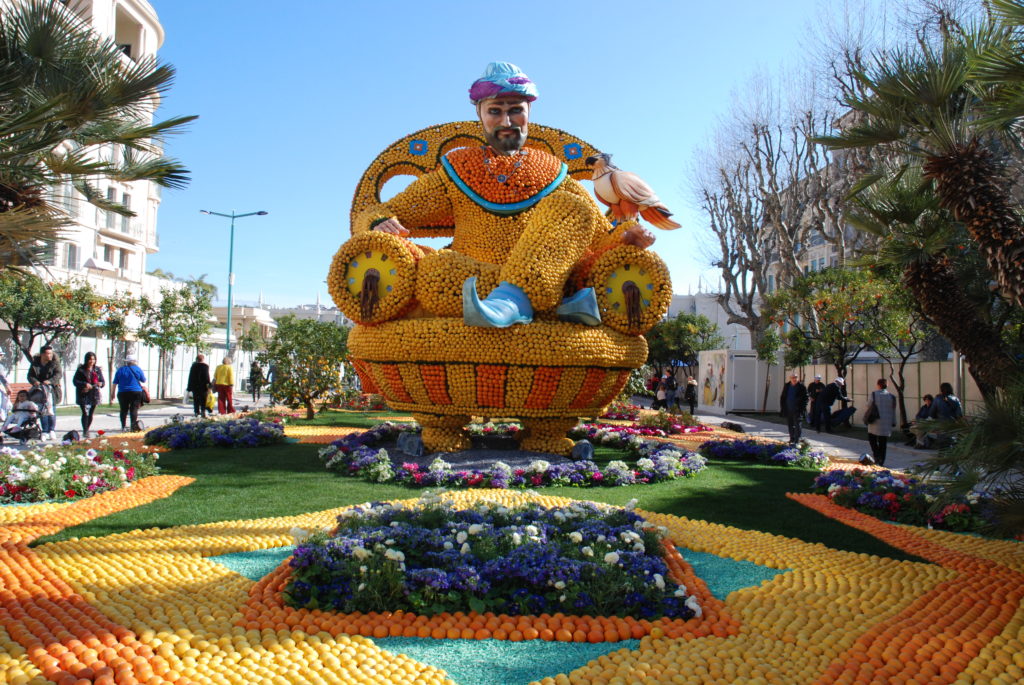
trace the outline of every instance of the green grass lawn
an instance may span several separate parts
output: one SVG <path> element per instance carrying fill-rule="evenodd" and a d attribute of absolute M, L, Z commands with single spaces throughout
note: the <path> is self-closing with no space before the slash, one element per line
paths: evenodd
<path fill-rule="evenodd" d="M 162 474 L 191 476 L 198 480 L 167 498 L 88 522 L 40 540 L 38 544 L 75 537 L 100 536 L 129 530 L 298 514 L 369 501 L 418 497 L 423 490 L 393 485 L 379 485 L 325 471 L 317 458 L 318 445 L 289 444 L 251 449 L 202 449 L 174 451 L 160 456 Z M 906 559 L 912 558 L 867 535 L 826 518 L 784 497 L 787 491 L 808 491 L 814 471 L 717 461 L 695 478 L 653 484 L 610 488 L 541 488 L 542 493 L 622 505 L 635 496 L 642 508 L 788 536 L 811 542 L 820 542 L 834 548 Z M 598 456 L 603 461 L 619 455 L 603 448 Z"/>

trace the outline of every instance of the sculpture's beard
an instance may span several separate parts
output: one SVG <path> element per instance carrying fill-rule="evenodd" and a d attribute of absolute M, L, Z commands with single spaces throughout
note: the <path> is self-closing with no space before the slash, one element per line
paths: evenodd
<path fill-rule="evenodd" d="M 517 127 L 501 127 L 487 133 L 486 137 L 488 144 L 496 151 L 500 153 L 512 153 L 521 149 L 525 141 L 521 128 Z M 504 132 L 511 132 L 515 135 L 507 135 L 505 136 L 499 135 Z"/>

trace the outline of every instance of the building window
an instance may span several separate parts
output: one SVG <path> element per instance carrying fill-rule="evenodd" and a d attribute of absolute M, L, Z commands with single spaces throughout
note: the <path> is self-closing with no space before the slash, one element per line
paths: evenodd
<path fill-rule="evenodd" d="M 107 211 L 105 219 L 105 227 L 109 229 L 114 229 L 116 226 L 116 213 L 112 211 Z M 106 199 L 110 202 L 117 202 L 117 192 L 115 188 L 108 188 Z"/>
<path fill-rule="evenodd" d="M 66 212 L 71 216 L 76 216 L 76 203 L 74 193 L 74 188 L 72 182 L 66 182 L 62 184 L 62 204 Z"/>
<path fill-rule="evenodd" d="M 40 263 L 44 265 L 51 266 L 55 265 L 56 244 L 52 241 L 47 240 L 38 242 L 37 255 Z"/>
<path fill-rule="evenodd" d="M 108 245 L 104 245 L 103 250 L 103 260 L 109 264 L 113 264 L 114 254 L 113 248 Z"/>
<path fill-rule="evenodd" d="M 127 216 L 121 216 L 121 231 L 124 233 L 130 233 L 131 227 L 131 217 Z M 125 208 L 130 208 L 131 204 L 131 198 L 129 194 L 123 192 L 121 203 Z"/>
<path fill-rule="evenodd" d="M 65 268 L 72 271 L 77 271 L 80 267 L 80 250 L 77 244 L 71 243 L 67 243 L 65 253 Z"/>
<path fill-rule="evenodd" d="M 774 291 L 774 282 L 775 278 L 774 275 L 768 275 L 767 282 L 767 291 L 770 293 Z"/>
<path fill-rule="evenodd" d="M 123 270 L 127 270 L 129 267 L 129 252 L 122 248 L 119 252 L 119 267 Z"/>

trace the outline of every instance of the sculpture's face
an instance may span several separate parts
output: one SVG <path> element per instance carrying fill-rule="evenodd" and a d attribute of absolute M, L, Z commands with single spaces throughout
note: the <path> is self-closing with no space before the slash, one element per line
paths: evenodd
<path fill-rule="evenodd" d="M 487 142 L 498 153 L 510 154 L 516 152 L 525 144 L 528 134 L 529 102 L 524 99 L 512 96 L 501 96 L 478 103 L 478 112 L 484 131 Z"/>

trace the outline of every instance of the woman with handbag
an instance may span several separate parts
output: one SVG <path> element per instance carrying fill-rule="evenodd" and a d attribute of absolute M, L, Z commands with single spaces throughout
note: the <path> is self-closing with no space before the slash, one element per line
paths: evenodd
<path fill-rule="evenodd" d="M 883 378 L 877 380 L 877 389 L 871 393 L 863 421 L 867 424 L 869 443 L 871 447 L 873 459 L 878 466 L 883 466 L 886 458 L 887 446 L 888 439 L 896 425 L 896 397 L 887 391 L 887 380 Z"/>
<path fill-rule="evenodd" d="M 81 410 L 82 438 L 90 438 L 90 428 L 96 407 L 101 403 L 100 389 L 104 387 L 105 381 L 102 370 L 96 363 L 96 354 L 92 352 L 86 352 L 83 362 L 76 371 L 72 381 L 76 390 L 76 402 Z"/>
<path fill-rule="evenodd" d="M 138 410 L 148 394 L 144 385 L 146 378 L 144 372 L 136 366 L 136 356 L 130 354 L 125 357 L 125 364 L 117 370 L 113 378 L 112 387 L 117 390 L 117 396 L 120 407 L 120 414 L 121 432 L 126 431 L 126 419 L 130 416 L 132 430 L 137 430 L 139 426 L 138 417 Z"/>

